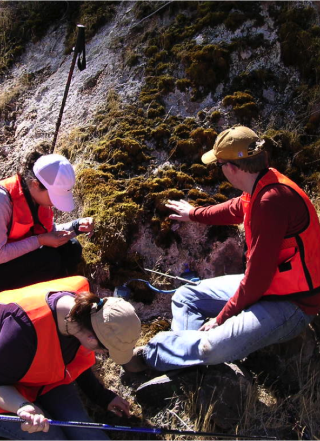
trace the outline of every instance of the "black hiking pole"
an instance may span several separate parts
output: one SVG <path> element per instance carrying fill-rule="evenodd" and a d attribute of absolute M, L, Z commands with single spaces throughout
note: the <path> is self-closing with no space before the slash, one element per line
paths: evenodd
<path fill-rule="evenodd" d="M 225 434 L 210 432 L 194 431 L 190 431 L 174 429 L 140 427 L 135 427 L 111 425 L 98 423 L 67 421 L 59 421 L 48 419 L 50 425 L 69 427 L 77 427 L 89 429 L 92 428 L 113 431 L 136 432 L 140 433 L 161 434 L 174 434 L 176 435 L 212 437 L 217 438 L 224 439 L 269 440 L 276 440 L 276 437 L 242 435 L 232 434 Z M 0 415 L 0 421 L 20 422 L 24 422 L 24 420 L 16 416 L 4 415 Z"/>
<path fill-rule="evenodd" d="M 86 67 L 85 44 L 85 26 L 79 24 L 78 26 L 77 24 L 78 32 L 76 44 L 74 48 L 74 52 L 68 78 L 66 85 L 64 94 L 57 122 L 53 141 L 52 145 L 51 152 L 53 152 L 56 144 L 58 134 L 60 127 L 64 109 L 67 98 L 74 69 L 77 58 L 78 56 L 78 67 L 80 71 L 84 70 Z M 80 59 L 81 53 L 82 55 L 82 59 Z"/>

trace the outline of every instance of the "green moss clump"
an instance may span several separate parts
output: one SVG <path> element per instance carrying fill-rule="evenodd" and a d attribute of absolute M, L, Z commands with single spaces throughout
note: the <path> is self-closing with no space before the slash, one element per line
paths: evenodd
<path fill-rule="evenodd" d="M 168 71 L 170 69 L 171 65 L 170 63 L 161 63 L 163 62 L 159 63 L 156 67 L 156 73 L 159 74 L 165 72 L 163 71 Z"/>
<path fill-rule="evenodd" d="M 188 79 L 184 78 L 182 79 L 178 79 L 176 82 L 176 86 L 179 91 L 184 92 L 191 87 L 191 81 Z"/>
<path fill-rule="evenodd" d="M 285 64 L 297 67 L 305 80 L 308 81 L 309 85 L 318 83 L 318 79 L 320 72 L 320 40 L 319 35 L 320 31 L 317 22 L 317 18 L 316 11 L 310 6 L 306 6 L 302 5 L 298 7 L 292 8 L 285 3 L 279 12 L 275 7 L 273 17 L 278 25 L 282 59 Z M 273 9 L 269 8 L 272 14 Z"/>
<path fill-rule="evenodd" d="M 127 65 L 131 67 L 136 66 L 139 62 L 139 58 L 140 58 L 138 54 L 131 54 L 127 59 Z"/>
<path fill-rule="evenodd" d="M 243 13 L 239 11 L 232 11 L 234 12 L 230 12 L 228 16 L 224 21 L 226 28 L 232 30 L 230 31 L 234 31 L 237 29 L 248 19 L 246 15 Z"/>
<path fill-rule="evenodd" d="M 191 189 L 188 193 L 188 198 L 192 200 L 193 201 L 195 206 L 203 206 L 216 205 L 216 200 L 211 196 L 206 193 L 207 192 L 196 190 L 198 189 Z"/>
<path fill-rule="evenodd" d="M 146 58 L 147 57 L 151 57 L 155 54 L 158 53 L 159 50 L 157 46 L 153 45 L 148 47 L 147 47 L 145 51 Z"/>
<path fill-rule="evenodd" d="M 226 181 L 221 184 L 220 184 L 218 192 L 228 197 L 230 197 L 234 192 L 234 187 L 227 181 Z"/>
<path fill-rule="evenodd" d="M 142 214 L 141 207 L 127 197 L 126 193 L 114 179 L 106 179 L 106 174 L 90 169 L 84 169 L 78 175 L 78 182 L 82 182 L 78 187 L 79 195 L 83 203 L 84 216 L 94 216 L 96 223 L 94 239 L 94 244 L 100 247 L 100 260 L 114 263 L 125 258 L 130 242 L 137 227 Z"/>
<path fill-rule="evenodd" d="M 202 191 L 192 188 L 194 189 L 190 189 L 188 193 L 188 198 L 192 200 L 195 200 L 202 197 L 205 193 Z"/>
<path fill-rule="evenodd" d="M 183 158 L 187 157 L 191 159 L 195 156 L 199 155 L 198 145 L 194 140 L 190 139 L 186 140 L 178 140 L 174 149 L 172 152 L 173 157 L 175 158 L 179 158 L 179 157 Z"/>
<path fill-rule="evenodd" d="M 228 95 L 224 98 L 222 102 L 224 106 L 232 106 L 234 112 L 241 122 L 248 122 L 253 118 L 257 118 L 259 110 L 257 105 L 254 101 L 254 97 L 249 93 L 237 91 L 232 95 Z"/>
<path fill-rule="evenodd" d="M 200 164 L 193 164 L 190 168 L 190 170 L 191 174 L 195 177 L 202 177 L 207 175 L 207 169 L 204 165 Z"/>
<path fill-rule="evenodd" d="M 19 2 L 13 3 L 7 2 L 1 11 L 0 22 L 1 35 L 0 56 L 0 73 L 2 73 L 7 69 L 12 66 L 17 56 L 20 56 L 24 51 L 27 43 L 30 41 L 36 42 L 45 35 L 49 27 L 64 16 L 68 21 L 78 8 L 77 1 L 67 6 L 64 2 L 54 1 L 49 2 Z"/>
<path fill-rule="evenodd" d="M 178 46 L 175 52 L 178 58 L 185 64 L 187 77 L 190 79 L 194 88 L 194 97 L 198 99 L 202 95 L 215 90 L 220 81 L 222 81 L 228 73 L 229 69 L 229 51 L 223 48 L 215 45 L 208 45 L 204 46 L 193 46 L 181 50 Z"/>
<path fill-rule="evenodd" d="M 239 76 L 235 77 L 232 82 L 231 87 L 232 90 L 247 90 L 255 94 L 255 96 L 263 97 L 263 90 L 270 86 L 274 86 L 274 85 L 279 83 L 279 80 L 270 69 L 258 69 L 248 72 L 241 72 Z"/>
<path fill-rule="evenodd" d="M 217 203 L 222 203 L 227 201 L 228 199 L 229 198 L 224 195 L 220 193 L 216 193 L 214 196 L 214 200 L 215 199 Z"/>
<path fill-rule="evenodd" d="M 148 118 L 154 118 L 159 117 L 165 114 L 165 110 L 164 106 L 157 104 L 159 103 L 155 103 L 149 107 L 147 111 L 147 114 Z"/>
<path fill-rule="evenodd" d="M 217 110 L 218 111 L 213 111 L 210 116 L 210 119 L 212 123 L 214 123 L 218 122 L 221 117 L 221 112 Z"/>
<path fill-rule="evenodd" d="M 224 97 L 223 102 L 222 102 L 224 106 L 228 106 L 230 105 L 233 107 L 253 101 L 253 96 L 248 93 L 242 92 L 238 91 L 240 92 L 236 92 L 232 95 L 228 95 Z"/>
<path fill-rule="evenodd" d="M 94 148 L 95 159 L 100 162 L 111 161 L 121 161 L 125 163 L 131 160 L 131 158 L 138 156 L 142 151 L 142 147 L 138 142 L 133 139 L 126 139 L 116 138 L 109 141 L 100 141 L 98 147 Z"/>
<path fill-rule="evenodd" d="M 217 134 L 215 130 L 211 129 L 205 129 L 201 127 L 198 127 L 198 128 L 194 130 L 190 133 L 190 137 L 200 145 L 205 147 L 208 148 L 212 147 L 217 136 Z"/>
<path fill-rule="evenodd" d="M 157 141 L 165 139 L 170 137 L 171 133 L 167 126 L 164 124 L 160 124 L 160 125 L 151 131 L 151 136 L 157 140 Z"/>
<path fill-rule="evenodd" d="M 173 77 L 169 76 L 163 76 L 158 79 L 158 87 L 160 91 L 160 92 L 165 93 L 173 92 L 175 89 L 175 80 Z"/>
<path fill-rule="evenodd" d="M 174 135 L 178 136 L 180 138 L 185 139 L 189 138 L 190 133 L 190 129 L 188 125 L 184 124 L 178 124 L 174 129 Z"/>
<path fill-rule="evenodd" d="M 161 214 L 162 213 L 167 213 L 165 214 L 172 212 L 164 205 L 168 202 L 169 198 L 171 200 L 179 200 L 185 197 L 183 191 L 171 188 L 171 189 L 166 190 L 158 193 L 150 193 L 149 198 L 154 200 L 156 210 Z"/>

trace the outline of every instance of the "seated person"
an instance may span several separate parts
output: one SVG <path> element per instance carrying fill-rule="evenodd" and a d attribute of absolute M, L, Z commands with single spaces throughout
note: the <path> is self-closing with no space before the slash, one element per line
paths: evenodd
<path fill-rule="evenodd" d="M 295 183 L 275 169 L 269 167 L 267 153 L 263 148 L 264 141 L 252 130 L 243 126 L 236 126 L 219 133 L 212 150 L 201 156 L 205 164 L 214 163 L 234 187 L 243 191 L 242 195 L 220 204 L 204 207 L 193 207 L 186 200 L 170 201 L 166 206 L 174 211 L 169 218 L 182 222 L 197 222 L 209 225 L 228 225 L 244 223 L 246 243 L 246 269 L 244 274 L 229 275 L 203 280 L 196 286 L 186 285 L 178 288 L 172 299 L 172 331 L 159 333 L 144 347 L 139 349 L 125 368 L 129 371 L 139 371 L 150 367 L 160 371 L 172 370 L 198 365 L 213 365 L 245 358 L 251 353 L 272 344 L 288 341 L 301 333 L 320 310 L 320 226 L 316 210 L 307 195 Z"/>
<path fill-rule="evenodd" d="M 69 212 L 74 209 L 72 190 L 75 183 L 75 174 L 72 166 L 68 160 L 60 155 L 54 154 L 42 155 L 38 152 L 32 152 L 29 156 L 23 169 L 17 174 L 6 179 L 0 180 L 0 290 L 12 289 L 43 281 L 50 280 L 75 274 L 81 258 L 82 249 L 80 244 L 74 237 L 79 234 L 84 233 L 92 234 L 93 228 L 93 218 L 82 218 L 66 224 L 54 225 L 52 205 L 62 211 Z"/>

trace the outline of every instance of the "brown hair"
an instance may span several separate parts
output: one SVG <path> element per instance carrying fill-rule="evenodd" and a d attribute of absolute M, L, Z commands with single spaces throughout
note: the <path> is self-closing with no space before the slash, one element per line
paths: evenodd
<path fill-rule="evenodd" d="M 35 149 L 28 154 L 18 172 L 19 175 L 24 178 L 27 183 L 31 181 L 36 180 L 39 182 L 41 190 L 46 190 L 46 188 L 36 177 L 33 172 L 33 167 L 36 161 L 42 156 L 49 153 L 50 148 L 50 144 L 44 140 L 35 146 Z"/>
<path fill-rule="evenodd" d="M 83 292 L 75 295 L 75 304 L 69 313 L 69 317 L 71 321 L 77 323 L 82 330 L 84 328 L 93 332 L 91 321 L 91 313 L 92 307 L 94 303 L 99 303 L 100 297 L 97 295 L 90 292 Z M 101 308 L 103 305 L 101 303 Z"/>
<path fill-rule="evenodd" d="M 269 164 L 268 159 L 268 155 L 267 151 L 261 151 L 261 152 L 253 156 L 246 158 L 229 161 L 232 163 L 236 165 L 240 170 L 251 173 L 256 173 L 266 168 L 268 168 Z"/>

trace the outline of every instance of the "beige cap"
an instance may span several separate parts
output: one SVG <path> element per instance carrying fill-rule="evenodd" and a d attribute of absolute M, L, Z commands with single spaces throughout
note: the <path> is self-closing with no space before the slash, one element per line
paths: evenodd
<path fill-rule="evenodd" d="M 247 158 L 260 153 L 262 145 L 265 141 L 260 141 L 258 135 L 253 131 L 247 127 L 243 126 L 236 126 L 221 132 L 217 137 L 213 149 L 203 155 L 201 159 L 203 163 L 208 164 L 216 161 L 220 159 L 228 161 Z M 248 149 L 249 145 L 251 149 Z"/>
<path fill-rule="evenodd" d="M 94 332 L 99 340 L 109 351 L 110 357 L 118 364 L 124 364 L 130 361 L 133 355 L 133 349 L 140 335 L 141 327 L 141 323 L 132 305 L 121 298 L 108 297 L 102 300 L 105 302 L 100 310 L 97 304 L 92 307 L 91 316 L 91 321 Z"/>

